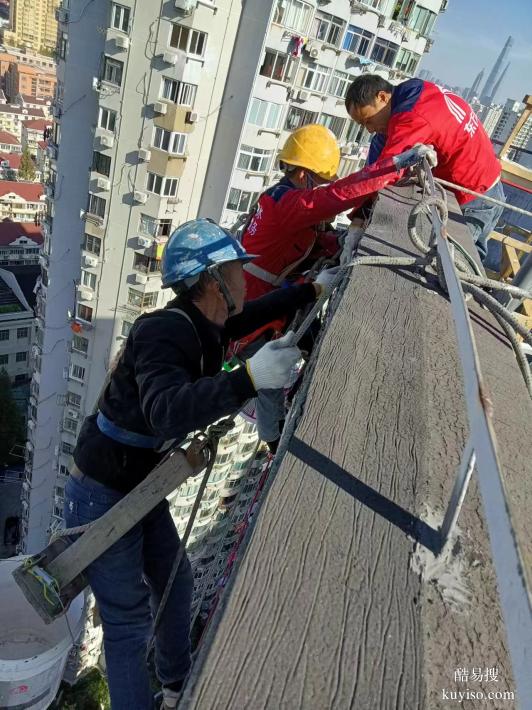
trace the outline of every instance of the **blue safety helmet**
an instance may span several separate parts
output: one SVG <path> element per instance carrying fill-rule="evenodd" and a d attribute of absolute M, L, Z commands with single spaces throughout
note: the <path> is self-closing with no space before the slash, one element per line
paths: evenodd
<path fill-rule="evenodd" d="M 188 287 L 195 283 L 202 272 L 225 263 L 235 261 L 247 262 L 256 257 L 247 253 L 241 244 L 235 240 L 231 233 L 218 225 L 210 219 L 202 218 L 187 222 L 179 226 L 171 235 L 164 249 L 161 268 L 162 276 L 162 288 L 168 288 L 181 283 Z"/>

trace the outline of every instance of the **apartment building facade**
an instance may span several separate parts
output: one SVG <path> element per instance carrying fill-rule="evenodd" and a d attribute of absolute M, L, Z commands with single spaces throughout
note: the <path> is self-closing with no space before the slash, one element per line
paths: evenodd
<path fill-rule="evenodd" d="M 27 448 L 24 532 L 27 551 L 45 545 L 50 527 L 62 523 L 61 491 L 81 420 L 92 410 L 109 364 L 138 314 L 164 305 L 169 296 L 160 290 L 160 255 L 172 228 L 196 214 L 240 13 L 240 3 L 229 0 L 203 1 L 191 15 L 185 2 L 134 3 L 129 1 L 86 4 L 80 0 L 71 0 L 69 7 L 59 8 L 58 85 L 53 110 L 55 127 L 47 149 L 50 158 L 41 286 L 37 300 L 40 346 L 36 354 L 32 393 L 37 412 Z M 71 16 L 82 20 L 70 23 Z"/>
<path fill-rule="evenodd" d="M 10 29 L 4 32 L 4 44 L 23 47 L 38 53 L 52 53 L 56 45 L 57 23 L 55 15 L 56 8 L 60 5 L 60 0 L 32 0 L 28 2 L 24 0 L 10 0 Z"/>
<path fill-rule="evenodd" d="M 30 352 L 34 322 L 34 313 L 27 301 L 15 275 L 9 271 L 0 267 L 0 370 L 5 370 L 14 386 L 29 380 Z"/>
<path fill-rule="evenodd" d="M 259 11 L 251 2 L 245 6 L 220 114 L 220 122 L 225 128 L 216 135 L 200 206 L 200 213 L 220 219 L 224 225 L 232 225 L 241 213 L 245 212 L 263 190 L 278 180 L 281 175 L 276 168 L 276 157 L 290 131 L 306 123 L 317 122 L 331 129 L 341 145 L 342 155 L 339 174 L 344 176 L 358 169 L 367 158 L 369 135 L 348 118 L 344 105 L 345 90 L 355 77 L 365 72 L 378 73 L 395 84 L 414 75 L 424 53 L 430 50 L 433 41 L 430 36 L 438 15 L 447 5 L 439 0 L 363 0 L 332 0 L 328 2 L 297 0 L 277 0 L 262 5 Z"/>
<path fill-rule="evenodd" d="M 35 98 L 50 97 L 54 96 L 56 83 L 55 68 L 51 69 L 39 68 L 21 63 L 17 62 L 12 62 L 4 75 L 4 83 L 6 96 L 14 102 L 19 94 L 30 96 Z"/>

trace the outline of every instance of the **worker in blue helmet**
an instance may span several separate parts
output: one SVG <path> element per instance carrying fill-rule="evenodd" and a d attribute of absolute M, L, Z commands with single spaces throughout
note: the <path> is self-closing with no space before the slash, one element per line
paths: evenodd
<path fill-rule="evenodd" d="M 76 446 L 65 491 L 65 521 L 67 528 L 87 524 L 104 514 L 147 476 L 173 443 L 182 441 L 191 431 L 200 430 L 224 416 L 235 414 L 262 389 L 282 388 L 301 353 L 285 338 L 265 344 L 241 367 L 228 372 L 221 369 L 228 343 L 253 331 L 273 318 L 286 316 L 315 301 L 321 286 L 310 283 L 279 290 L 244 305 L 245 287 L 243 264 L 253 258 L 228 232 L 210 220 L 198 219 L 179 226 L 171 235 L 162 258 L 162 287 L 172 289 L 176 296 L 165 307 L 139 316 L 135 321 L 98 402 L 98 411 L 85 419 Z M 151 627 L 150 602 L 157 607 L 180 542 L 165 500 L 88 568 L 88 577 L 102 617 L 107 672 L 113 710 L 153 710 L 153 700 L 145 659 L 146 643 Z M 193 581 L 189 560 L 184 555 L 156 634 L 155 658 L 157 673 L 163 687 L 165 708 L 175 707 L 190 666 L 190 617 Z"/>

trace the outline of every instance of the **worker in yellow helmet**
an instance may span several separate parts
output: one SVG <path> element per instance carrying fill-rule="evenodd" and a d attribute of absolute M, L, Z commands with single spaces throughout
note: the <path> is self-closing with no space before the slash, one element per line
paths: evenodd
<path fill-rule="evenodd" d="M 288 137 L 279 155 L 280 166 L 284 173 L 282 181 L 263 192 L 243 228 L 242 245 L 256 256 L 254 260 L 244 265 L 248 299 L 254 299 L 282 286 L 287 277 L 306 268 L 321 255 L 333 255 L 339 250 L 338 237 L 327 223 L 337 215 L 363 203 L 362 197 L 374 193 L 396 178 L 401 169 L 421 160 L 423 151 L 416 148 L 382 162 L 378 168 L 369 167 L 340 180 L 336 177 L 340 160 L 340 151 L 334 134 L 323 125 L 311 124 L 297 129 Z M 284 417 L 282 393 L 262 392 L 256 403 L 256 415 L 259 435 L 275 452 L 280 434 L 280 426 Z M 245 353 L 284 328 L 284 321 L 273 321 L 237 344 L 236 352 Z M 322 273 L 319 278 L 323 286 L 334 277 L 334 273 Z"/>

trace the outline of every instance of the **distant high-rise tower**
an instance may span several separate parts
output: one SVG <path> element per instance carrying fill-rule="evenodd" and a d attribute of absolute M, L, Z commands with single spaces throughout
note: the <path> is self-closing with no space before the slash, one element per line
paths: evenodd
<path fill-rule="evenodd" d="M 467 95 L 467 100 L 471 99 L 479 94 L 480 85 L 482 81 L 484 75 L 485 69 L 483 68 L 479 73 L 475 79 Z"/>
<path fill-rule="evenodd" d="M 55 16 L 55 12 L 61 0 L 33 0 L 29 3 L 25 0 L 12 0 L 10 7 L 10 28 L 4 32 L 4 44 L 25 48 L 38 52 L 50 53 L 56 48 L 57 38 L 57 22 Z"/>
<path fill-rule="evenodd" d="M 492 104 L 496 89 L 496 85 L 503 72 L 503 67 L 507 61 L 510 50 L 513 45 L 513 38 L 509 36 L 494 65 L 485 83 L 481 100 L 484 105 Z"/>
<path fill-rule="evenodd" d="M 492 102 L 494 101 L 500 86 L 507 72 L 510 65 L 510 62 L 508 62 L 505 68 L 501 74 L 495 85 L 491 96 L 492 100 Z"/>

